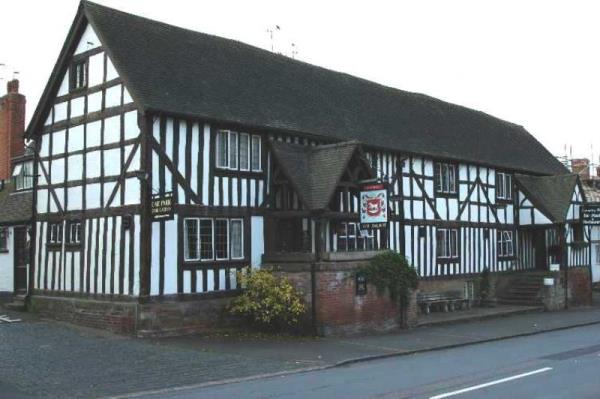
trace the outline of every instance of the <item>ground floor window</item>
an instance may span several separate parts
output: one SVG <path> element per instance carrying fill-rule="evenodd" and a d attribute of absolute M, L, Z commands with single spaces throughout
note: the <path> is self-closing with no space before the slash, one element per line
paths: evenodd
<path fill-rule="evenodd" d="M 436 234 L 436 253 L 438 258 L 443 259 L 449 259 L 458 258 L 458 229 L 437 229 Z"/>
<path fill-rule="evenodd" d="M 240 259 L 244 259 L 243 228 L 243 219 L 234 218 L 230 219 L 226 218 L 185 218 L 184 223 L 184 257 L 185 261 L 204 261 L 219 260 Z"/>
<path fill-rule="evenodd" d="M 8 241 L 9 235 L 9 229 L 6 227 L 0 227 L 0 252 L 8 252 L 9 250 L 9 239 Z"/>
<path fill-rule="evenodd" d="M 339 222 L 336 227 L 336 237 L 337 251 L 343 252 L 344 251 L 367 251 L 376 249 L 375 246 L 374 229 L 362 229 L 360 223 L 350 222 Z"/>
<path fill-rule="evenodd" d="M 509 257 L 514 255 L 513 235 L 513 231 L 506 230 L 502 230 L 497 233 L 498 237 L 498 241 L 497 243 L 498 247 L 497 252 L 499 257 Z"/>

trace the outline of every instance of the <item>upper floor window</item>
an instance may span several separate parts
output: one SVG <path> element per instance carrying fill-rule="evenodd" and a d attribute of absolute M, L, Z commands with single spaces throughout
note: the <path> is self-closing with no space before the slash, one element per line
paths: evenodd
<path fill-rule="evenodd" d="M 348 222 L 342 222 L 337 225 L 336 233 L 337 241 L 337 251 L 367 251 L 375 249 L 374 231 L 371 229 L 361 229 L 360 223 Z"/>
<path fill-rule="evenodd" d="M 63 235 L 63 225 L 60 221 L 59 223 L 51 223 L 48 228 L 48 243 L 53 244 L 60 244 L 62 243 Z"/>
<path fill-rule="evenodd" d="M 513 231 L 506 230 L 497 232 L 498 238 L 498 257 L 504 257 L 513 256 L 514 254 L 513 235 Z"/>
<path fill-rule="evenodd" d="M 77 62 L 72 65 L 70 72 L 70 87 L 71 91 L 76 90 L 87 87 L 88 76 L 87 75 L 87 60 L 83 60 Z"/>
<path fill-rule="evenodd" d="M 456 167 L 454 164 L 444 163 L 435 163 L 435 184 L 437 193 L 450 194 L 454 194 L 457 192 L 456 177 Z"/>
<path fill-rule="evenodd" d="M 81 222 L 77 221 L 72 221 L 68 223 L 67 232 L 67 242 L 70 244 L 80 244 L 81 242 Z"/>
<path fill-rule="evenodd" d="M 13 172 L 13 178 L 15 182 L 15 186 L 16 190 L 25 190 L 33 188 L 33 166 L 31 162 L 23 162 L 15 165 Z"/>
<path fill-rule="evenodd" d="M 0 227 L 0 252 L 8 252 L 9 250 L 9 229 L 6 227 Z"/>
<path fill-rule="evenodd" d="M 458 256 L 458 229 L 437 229 L 436 234 L 436 253 L 438 258 L 446 259 L 457 258 Z"/>
<path fill-rule="evenodd" d="M 218 168 L 236 170 L 257 172 L 262 171 L 261 162 L 261 137 L 257 135 L 252 135 L 226 130 L 221 130 L 217 133 L 216 152 L 216 164 Z"/>
<path fill-rule="evenodd" d="M 244 259 L 243 240 L 243 219 L 207 218 L 186 218 L 184 221 L 184 257 L 186 261 L 201 261 L 237 259 Z"/>
<path fill-rule="evenodd" d="M 502 172 L 496 172 L 496 195 L 498 199 L 512 199 L 512 175 Z"/>

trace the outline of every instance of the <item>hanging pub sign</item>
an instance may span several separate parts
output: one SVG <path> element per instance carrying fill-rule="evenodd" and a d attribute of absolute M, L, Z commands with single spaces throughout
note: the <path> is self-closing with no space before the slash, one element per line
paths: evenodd
<path fill-rule="evenodd" d="M 169 220 L 173 219 L 173 196 L 172 192 L 168 192 L 163 194 L 153 194 L 151 204 L 151 212 L 152 220 Z"/>
<path fill-rule="evenodd" d="M 583 224 L 588 225 L 600 226 L 600 204 L 586 204 L 581 207 L 581 220 Z"/>
<path fill-rule="evenodd" d="M 388 210 L 387 187 L 381 183 L 376 183 L 363 186 L 360 193 L 360 222 L 362 228 L 382 228 L 386 227 L 388 219 Z"/>

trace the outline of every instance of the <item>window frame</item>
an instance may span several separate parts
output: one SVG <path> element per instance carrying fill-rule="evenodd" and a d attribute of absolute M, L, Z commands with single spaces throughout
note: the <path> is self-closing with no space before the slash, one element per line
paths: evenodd
<path fill-rule="evenodd" d="M 238 165 L 240 171 L 251 171 L 251 135 L 247 133 L 241 132 L 238 136 L 238 146 L 239 158 Z M 246 140 L 246 167 L 242 169 L 242 148 L 241 143 L 244 136 Z"/>
<path fill-rule="evenodd" d="M 262 137 L 259 135 L 252 135 L 250 142 L 250 168 L 252 172 L 262 172 Z M 258 145 L 257 158 L 258 166 L 259 167 L 255 168 L 253 162 L 255 153 L 254 148 L 254 141 L 256 138 L 258 141 Z"/>
<path fill-rule="evenodd" d="M 69 86 L 70 92 L 74 92 L 87 89 L 88 87 L 89 79 L 88 72 L 89 74 L 88 65 L 88 57 L 80 60 L 74 61 L 71 65 L 69 72 Z M 82 69 L 84 81 L 80 86 L 79 79 L 78 68 L 80 65 Z"/>
<path fill-rule="evenodd" d="M 230 248 L 229 251 L 229 258 L 233 260 L 240 260 L 244 259 L 244 222 L 242 218 L 232 218 L 228 220 L 230 224 L 228 233 L 229 243 Z M 240 246 L 241 256 L 238 257 L 234 256 L 232 234 L 233 229 L 232 228 L 234 222 L 240 222 Z"/>
<path fill-rule="evenodd" d="M 183 231 L 184 245 L 184 261 L 187 262 L 198 261 L 201 259 L 200 250 L 200 219 L 196 218 L 184 218 L 183 222 L 183 226 L 184 232 Z M 196 223 L 197 237 L 195 248 L 196 246 L 195 252 L 196 250 L 197 257 L 189 257 L 190 240 L 188 232 L 188 223 L 192 222 Z"/>
<path fill-rule="evenodd" d="M 436 228 L 436 257 L 438 260 L 442 260 L 446 261 L 459 259 L 460 255 L 460 239 L 459 230 L 456 228 Z M 444 237 L 440 240 L 440 235 Z M 441 241 L 444 244 L 440 244 Z"/>
<path fill-rule="evenodd" d="M 497 256 L 500 258 L 509 258 L 514 257 L 514 245 L 515 241 L 514 236 L 514 231 L 510 230 L 497 230 Z"/>
<path fill-rule="evenodd" d="M 374 229 L 365 229 L 361 227 L 359 222 L 345 221 L 341 221 L 337 223 L 335 231 L 335 244 L 336 252 L 348 252 L 369 251 L 376 250 L 375 236 Z M 345 247 L 340 245 L 340 240 L 345 240 Z M 349 226 L 353 226 L 353 234 L 350 234 Z M 344 234 L 339 234 L 339 228 L 343 229 Z M 353 243 L 352 248 L 350 248 L 349 242 Z M 363 235 L 363 231 L 367 231 L 367 235 Z M 371 243 L 370 248 L 369 247 L 369 242 Z"/>
<path fill-rule="evenodd" d="M 447 196 L 456 196 L 458 193 L 458 168 L 455 163 L 447 162 L 434 162 L 434 190 L 436 195 Z M 444 180 L 447 182 L 447 188 L 445 187 Z"/>
<path fill-rule="evenodd" d="M 241 261 L 247 258 L 245 247 L 245 235 L 244 228 L 246 220 L 242 217 L 234 217 L 230 218 L 222 217 L 184 217 L 183 222 L 184 250 L 184 262 L 199 263 L 233 261 Z M 225 246 L 227 253 L 226 257 L 217 257 L 216 239 L 217 221 L 224 221 L 226 228 L 226 241 Z M 194 220 L 198 229 L 196 248 L 197 252 L 197 257 L 191 259 L 188 255 L 189 236 L 187 233 L 187 224 L 189 220 Z M 210 239 L 211 247 L 211 258 L 204 257 L 202 241 L 202 222 L 210 221 L 211 231 L 211 235 Z M 232 225 L 238 221 L 240 224 L 240 242 L 241 256 L 233 256 L 232 243 Z"/>
<path fill-rule="evenodd" d="M 259 173 L 263 173 L 262 162 L 262 137 L 261 135 L 235 131 L 227 129 L 218 129 L 215 141 L 215 168 L 219 170 Z M 247 142 L 247 149 L 243 152 L 247 154 L 247 161 L 242 168 L 241 145 L 241 140 L 242 136 Z M 236 150 L 232 152 L 233 148 L 233 143 Z M 224 144 L 225 148 L 221 148 Z M 256 160 L 256 165 L 253 160 Z"/>
<path fill-rule="evenodd" d="M 33 172 L 33 164 L 29 161 L 25 161 L 27 162 L 22 162 L 15 165 L 15 169 L 13 169 L 12 179 L 14 180 L 15 191 L 23 191 L 32 190 L 34 185 Z M 16 174 L 16 169 L 18 166 L 18 174 Z"/>
<path fill-rule="evenodd" d="M 65 236 L 65 241 L 67 245 L 74 246 L 80 246 L 82 243 L 82 222 L 79 220 L 72 220 L 67 222 L 66 227 L 67 234 Z M 78 226 L 78 231 L 74 232 L 77 236 L 78 240 L 73 241 L 73 228 Z"/>
<path fill-rule="evenodd" d="M 513 201 L 513 179 L 511 174 L 506 172 L 500 171 L 496 171 L 495 184 L 496 195 L 496 199 L 506 201 Z M 509 188 L 509 192 L 507 196 L 507 188 Z M 500 195 L 500 187 L 502 190 Z M 501 184 L 498 183 L 501 181 Z"/>
<path fill-rule="evenodd" d="M 49 223 L 48 227 L 48 231 L 47 244 L 52 245 L 62 245 L 64 232 L 63 233 L 64 226 L 62 222 L 57 222 L 55 223 Z"/>

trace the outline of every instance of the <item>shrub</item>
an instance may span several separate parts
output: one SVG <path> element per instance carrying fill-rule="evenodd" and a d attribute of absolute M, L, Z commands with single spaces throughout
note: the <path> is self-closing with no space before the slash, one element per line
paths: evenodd
<path fill-rule="evenodd" d="M 405 257 L 395 252 L 387 251 L 376 256 L 365 266 L 359 269 L 358 272 L 364 274 L 368 282 L 376 287 L 378 294 L 381 295 L 387 291 L 393 301 L 398 301 L 402 304 L 408 304 L 410 291 L 418 288 L 418 274 Z"/>
<path fill-rule="evenodd" d="M 254 325 L 262 329 L 277 330 L 296 326 L 306 309 L 300 295 L 286 278 L 277 278 L 270 270 L 263 269 L 253 270 L 246 268 L 237 274 L 238 281 L 244 289 L 243 293 L 232 301 L 229 309 L 232 314 L 244 317 Z"/>

